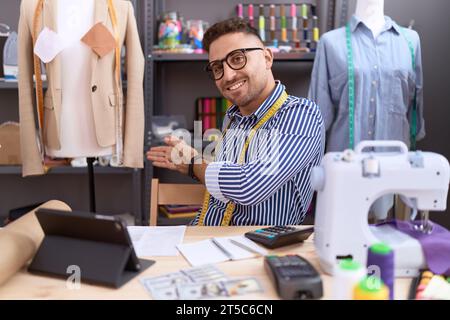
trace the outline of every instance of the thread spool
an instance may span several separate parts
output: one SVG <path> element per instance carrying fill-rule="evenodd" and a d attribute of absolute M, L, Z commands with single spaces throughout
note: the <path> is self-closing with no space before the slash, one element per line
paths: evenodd
<path fill-rule="evenodd" d="M 304 29 L 303 32 L 303 40 L 308 40 L 309 38 L 309 31 L 308 29 Z"/>
<path fill-rule="evenodd" d="M 285 6 L 283 5 L 282 4 L 280 8 L 281 24 L 281 41 L 286 42 L 287 42 L 287 22 L 285 12 Z"/>
<path fill-rule="evenodd" d="M 285 6 L 284 5 L 280 5 L 280 17 L 282 17 L 286 15 L 285 8 Z"/>
<path fill-rule="evenodd" d="M 332 293 L 333 299 L 340 300 L 351 300 L 353 296 L 354 287 L 366 276 L 366 270 L 361 264 L 356 261 L 350 260 L 342 260 L 336 267 L 334 274 L 333 281 L 333 288 Z"/>
<path fill-rule="evenodd" d="M 380 170 L 379 166 L 379 162 L 375 157 L 371 156 L 370 157 L 363 159 L 364 175 L 379 175 L 379 170 Z"/>
<path fill-rule="evenodd" d="M 291 31 L 292 29 L 292 40 L 295 42 L 297 39 L 297 11 L 296 6 L 295 4 L 291 4 L 290 12 L 292 20 Z"/>
<path fill-rule="evenodd" d="M 308 29 L 309 23 L 307 18 L 303 18 L 302 22 L 303 24 L 303 29 Z"/>
<path fill-rule="evenodd" d="M 313 31 L 313 41 L 318 42 L 319 40 L 319 30 L 318 28 L 314 28 Z"/>
<path fill-rule="evenodd" d="M 271 4 L 273 5 L 270 5 L 270 28 L 269 26 L 271 39 L 272 41 L 275 39 L 276 35 L 275 33 L 276 29 L 275 11 L 275 5 Z"/>
<path fill-rule="evenodd" d="M 306 4 L 302 4 L 301 9 L 302 17 L 307 19 L 308 15 L 308 8 Z"/>
<path fill-rule="evenodd" d="M 290 14 L 292 19 L 292 29 L 297 29 L 297 11 L 296 6 L 295 4 L 291 4 L 290 10 Z"/>
<path fill-rule="evenodd" d="M 237 16 L 242 19 L 243 17 L 243 6 L 242 4 L 238 4 L 237 7 Z"/>
<path fill-rule="evenodd" d="M 264 5 L 261 4 L 259 7 L 259 34 L 262 41 L 265 42 L 265 26 L 264 9 Z"/>
<path fill-rule="evenodd" d="M 389 300 L 389 288 L 385 285 L 381 279 L 375 276 L 366 276 L 359 282 L 357 284 L 354 288 L 353 293 L 353 300 Z"/>
<path fill-rule="evenodd" d="M 311 14 L 312 16 L 316 16 L 316 6 L 315 5 L 311 5 Z"/>
<path fill-rule="evenodd" d="M 254 26 L 254 9 L 253 4 L 249 4 L 248 9 L 248 13 L 249 23 L 253 28 Z"/>
<path fill-rule="evenodd" d="M 368 269 L 373 268 L 375 265 L 379 270 L 381 279 L 385 285 L 389 288 L 389 299 L 393 300 L 394 294 L 394 252 L 387 244 L 383 243 L 378 243 L 371 245 L 368 251 L 367 266 Z"/>
<path fill-rule="evenodd" d="M 319 40 L 319 31 L 318 22 L 318 18 L 317 16 L 313 16 L 312 24 L 313 28 L 313 41 L 318 42 Z"/>

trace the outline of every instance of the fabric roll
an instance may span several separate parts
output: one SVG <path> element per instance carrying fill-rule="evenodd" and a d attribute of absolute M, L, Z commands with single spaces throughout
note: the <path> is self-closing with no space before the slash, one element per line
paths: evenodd
<path fill-rule="evenodd" d="M 28 264 L 35 254 L 44 236 L 43 231 L 34 213 L 39 208 L 44 208 L 71 211 L 70 207 L 63 202 L 55 200 L 47 202 L 26 214 L 17 220 L 9 224 L 4 228 L 0 230 L 0 286 L 23 267 Z"/>

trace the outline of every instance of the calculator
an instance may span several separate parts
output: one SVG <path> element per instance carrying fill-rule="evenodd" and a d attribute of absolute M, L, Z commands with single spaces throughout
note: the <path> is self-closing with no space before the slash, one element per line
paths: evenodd
<path fill-rule="evenodd" d="M 320 275 L 316 269 L 305 259 L 298 255 L 288 255 L 280 256 L 272 255 L 264 257 L 264 266 L 277 291 L 278 295 L 283 299 L 317 299 L 322 297 L 323 293 L 323 287 Z"/>
<path fill-rule="evenodd" d="M 302 242 L 308 238 L 314 231 L 313 227 L 304 229 L 288 226 L 273 226 L 252 231 L 245 233 L 245 236 L 251 240 L 256 242 L 268 248 L 272 249 L 296 243 Z"/>

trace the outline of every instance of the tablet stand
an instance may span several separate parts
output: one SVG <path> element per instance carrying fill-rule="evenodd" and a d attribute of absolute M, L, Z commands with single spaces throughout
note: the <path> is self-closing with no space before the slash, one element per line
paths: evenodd
<path fill-rule="evenodd" d="M 31 272 L 41 273 L 54 275 L 65 278 L 69 278 L 72 274 L 69 270 L 73 270 L 70 266 L 75 266 L 79 268 L 80 272 L 80 280 L 84 282 L 104 285 L 118 288 L 133 278 L 152 265 L 155 261 L 139 259 L 139 270 L 136 271 L 131 258 L 131 252 L 132 248 L 119 244 L 102 242 L 66 237 L 50 235 L 46 235 L 28 270 Z"/>

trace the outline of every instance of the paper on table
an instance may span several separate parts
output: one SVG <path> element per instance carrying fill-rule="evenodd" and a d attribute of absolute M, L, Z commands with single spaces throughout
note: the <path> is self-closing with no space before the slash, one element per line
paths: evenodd
<path fill-rule="evenodd" d="M 128 231 L 137 255 L 138 257 L 161 256 L 176 256 L 179 254 L 176 248 L 176 246 L 182 243 L 185 234 L 186 226 L 151 227 L 137 226 L 129 226 Z"/>
<path fill-rule="evenodd" d="M 188 261 L 192 266 L 197 266 L 205 264 L 222 262 L 228 260 L 228 257 L 221 252 L 212 242 L 209 238 L 198 242 L 178 245 L 177 248 Z"/>
<path fill-rule="evenodd" d="M 214 238 L 232 257 L 231 259 L 210 239 L 205 240 L 193 243 L 183 244 L 176 246 L 192 266 L 198 266 L 200 265 L 217 263 L 232 260 L 238 260 L 252 258 L 256 257 L 257 255 L 232 243 L 230 239 L 243 243 L 241 236 L 236 237 L 222 237 Z M 245 242 L 245 244 L 261 254 L 265 254 L 265 250 L 258 247 L 254 248 L 257 245 L 253 243 L 249 244 Z"/>

